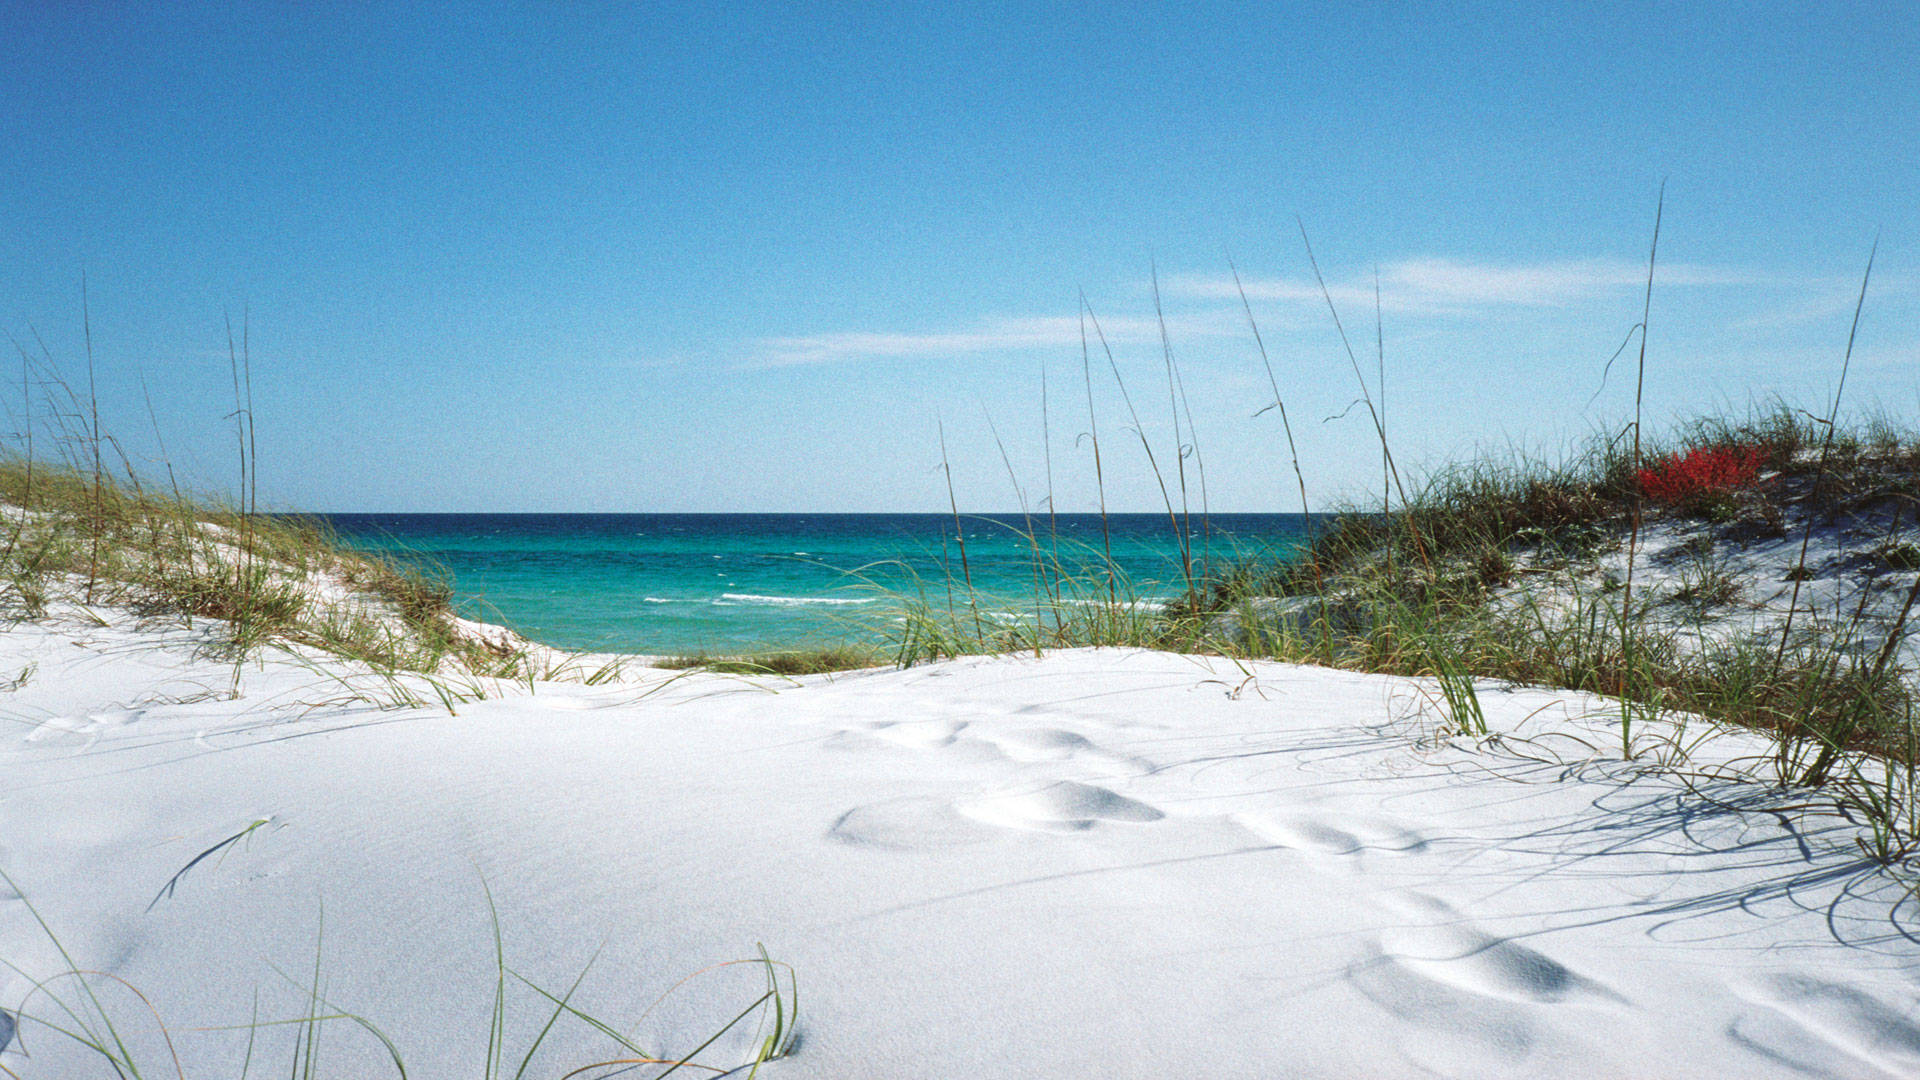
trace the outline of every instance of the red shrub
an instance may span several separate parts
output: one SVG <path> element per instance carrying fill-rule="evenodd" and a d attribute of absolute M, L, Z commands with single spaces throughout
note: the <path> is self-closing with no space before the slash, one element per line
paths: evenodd
<path fill-rule="evenodd" d="M 1709 493 L 1747 486 L 1753 483 L 1768 455 L 1762 447 L 1726 445 L 1694 449 L 1683 455 L 1672 455 L 1665 462 L 1638 470 L 1637 480 L 1641 490 L 1650 500 L 1669 505 L 1676 505 Z"/>

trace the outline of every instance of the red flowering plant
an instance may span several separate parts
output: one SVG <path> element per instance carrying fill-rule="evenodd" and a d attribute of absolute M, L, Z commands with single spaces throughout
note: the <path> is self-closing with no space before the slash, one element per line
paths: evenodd
<path fill-rule="evenodd" d="M 1769 454 L 1762 446 L 1719 445 L 1696 448 L 1639 470 L 1636 475 L 1638 487 L 1645 496 L 1656 503 L 1711 517 L 1723 516 L 1732 510 L 1735 492 L 1753 486 Z"/>

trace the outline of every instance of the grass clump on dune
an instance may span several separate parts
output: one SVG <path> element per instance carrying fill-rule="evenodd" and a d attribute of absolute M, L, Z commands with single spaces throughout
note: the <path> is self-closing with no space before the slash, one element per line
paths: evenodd
<path fill-rule="evenodd" d="M 1379 638 L 1401 613 L 1418 612 L 1469 631 L 1468 619 L 1481 619 L 1507 639 L 1497 675 L 1609 693 L 1618 672 L 1583 679 L 1567 662 L 1572 641 L 1552 628 L 1570 621 L 1617 627 L 1624 598 L 1617 582 L 1635 496 L 1636 478 L 1625 457 L 1604 441 L 1561 465 L 1478 466 L 1440 471 L 1392 516 L 1356 511 L 1336 516 L 1300 561 L 1261 583 L 1275 595 L 1338 597 L 1347 608 L 1367 611 L 1367 632 L 1333 636 L 1335 651 L 1369 647 L 1373 661 L 1391 658 Z M 1916 523 L 1916 482 L 1920 482 L 1920 439 L 1834 460 L 1822 478 L 1803 452 L 1806 433 L 1784 409 L 1757 423 L 1735 425 L 1721 421 L 1697 424 L 1678 440 L 1669 460 L 1728 446 L 1762 454 L 1765 464 L 1743 485 L 1709 489 L 1648 509 L 1647 525 L 1680 539 L 1647 557 L 1666 568 L 1671 590 L 1641 591 L 1625 625 L 1651 633 L 1676 621 L 1660 615 L 1664 606 L 1737 607 L 1738 583 L 1719 557 L 1728 552 L 1763 548 L 1810 524 L 1844 551 L 1898 550 Z M 1859 566 L 1843 582 L 1850 591 L 1884 592 L 1886 560 L 1879 566 Z M 1620 648 L 1591 634 L 1581 650 L 1599 667 Z M 1876 645 L 1906 631 L 1902 623 L 1885 628 Z M 1245 594 L 1230 591 L 1213 602 L 1222 609 Z M 1863 633 L 1873 628 L 1864 609 L 1852 628 Z M 1307 622 L 1309 636 L 1328 637 L 1330 628 Z M 1804 565 L 1796 561 L 1779 568 L 1782 580 Z"/>
<path fill-rule="evenodd" d="M 1631 760 L 1657 748 L 1645 720 L 1702 717 L 1771 734 L 1773 776 L 1781 785 L 1827 786 L 1869 825 L 1868 853 L 1890 863 L 1920 850 L 1915 718 L 1920 660 L 1907 643 L 1920 580 L 1896 580 L 1920 566 L 1920 436 L 1883 417 L 1849 428 L 1840 423 L 1841 402 L 1874 259 L 1870 254 L 1834 397 L 1821 417 L 1782 405 L 1742 418 L 1708 417 L 1680 426 L 1664 446 L 1643 437 L 1644 392 L 1660 215 L 1656 213 L 1643 308 L 1616 357 L 1639 339 L 1632 422 L 1563 461 L 1483 460 L 1442 469 L 1410 484 L 1390 451 L 1381 314 L 1376 303 L 1378 366 L 1370 383 L 1302 230 L 1302 242 L 1378 442 L 1381 466 L 1378 502 L 1313 512 L 1275 369 L 1243 292 L 1248 326 L 1274 395 L 1254 415 L 1273 411 L 1285 432 L 1309 537 L 1302 551 L 1212 565 L 1192 552 L 1208 531 L 1203 458 L 1162 322 L 1174 445 L 1155 456 L 1097 321 L 1083 301 L 1082 318 L 1108 362 L 1180 550 L 1183 596 L 1144 611 L 1125 597 L 1109 552 L 1103 591 L 1069 574 L 1030 515 L 1026 530 L 1036 574 L 1029 615 L 986 620 L 968 577 L 949 578 L 945 605 L 927 590 L 902 598 L 908 614 L 894 633 L 897 660 L 1087 645 L 1131 645 L 1303 662 L 1435 679 L 1453 731 L 1487 736 L 1473 687 L 1476 678 L 1593 692 L 1618 703 L 1618 754 Z M 1090 346 L 1082 345 L 1089 445 L 1103 520 L 1106 503 Z M 1197 531 L 1189 503 L 1188 458 L 1201 499 Z M 1026 495 L 1008 468 L 1023 509 Z"/>
<path fill-rule="evenodd" d="M 1628 716 L 1690 715 L 1764 731 L 1774 738 L 1772 773 L 1781 784 L 1834 787 L 1841 801 L 1870 822 L 1913 817 L 1917 684 L 1909 638 L 1919 583 L 1906 556 L 1920 538 L 1920 436 L 1878 422 L 1828 436 L 1822 425 L 1784 407 L 1745 420 L 1709 419 L 1690 424 L 1637 468 L 1616 441 L 1600 440 L 1562 463 L 1478 464 L 1438 471 L 1390 515 L 1357 508 L 1333 515 L 1300 559 L 1265 571 L 1241 569 L 1192 603 L 1214 613 L 1214 646 L 1223 652 L 1449 680 L 1467 676 L 1596 693 L 1622 699 Z M 1871 849 L 1889 862 L 1920 849 L 1920 831 L 1875 837 Z M 1640 561 L 1638 589 L 1623 587 L 1633 559 Z M 1642 751 L 1623 722 L 1623 752 Z M 1715 463 L 1688 474 L 1688 462 Z"/>
<path fill-rule="evenodd" d="M 166 482 L 141 474 L 115 435 L 103 429 L 89 323 L 84 384 L 76 387 L 45 348 L 37 358 L 23 347 L 17 434 L 0 446 L 0 614 L 18 619 L 42 618 L 53 604 L 77 605 L 84 616 L 97 604 L 120 605 L 146 617 L 208 622 L 217 634 L 208 647 L 238 660 L 267 645 L 304 647 L 363 663 L 379 673 L 457 674 L 529 678 L 555 663 L 509 633 L 484 636 L 456 618 L 448 576 L 433 569 L 352 549 L 316 518 L 259 512 L 250 358 L 244 321 L 237 339 L 228 325 L 238 486 L 232 499 L 205 497 L 181 487 L 148 405 Z"/>
<path fill-rule="evenodd" d="M 1762 770 L 1781 785 L 1827 788 L 1843 808 L 1870 826 L 1863 842 L 1872 856 L 1891 863 L 1920 850 L 1915 714 L 1920 698 L 1910 618 L 1920 593 L 1920 436 L 1883 418 L 1843 428 L 1782 405 L 1745 417 L 1696 419 L 1634 456 L 1620 438 L 1598 438 L 1559 461 L 1483 460 L 1437 470 L 1407 487 L 1390 513 L 1352 505 L 1321 514 L 1305 547 L 1210 563 L 1195 559 L 1192 589 L 1169 604 L 1139 601 L 1117 568 L 1060 556 L 1039 528 L 1022 535 L 1035 551 L 1036 584 L 1023 612 L 995 611 L 960 580 L 898 596 L 906 615 L 892 628 L 891 657 L 902 664 L 938 657 L 1096 645 L 1122 645 L 1298 662 L 1434 679 L 1454 731 L 1485 736 L 1472 684 L 1480 678 L 1594 693 L 1621 702 L 1620 753 L 1628 758 L 1671 756 L 1646 720 L 1702 718 L 1767 733 L 1774 750 Z"/>
<path fill-rule="evenodd" d="M 724 655 L 697 654 L 662 658 L 654 662 L 654 667 L 671 670 L 698 669 L 717 673 L 751 675 L 799 676 L 837 672 L 883 666 L 888 660 L 877 648 L 852 644 L 842 644 L 803 648 L 761 651 Z"/>
<path fill-rule="evenodd" d="M 240 657 L 272 642 L 306 646 L 386 669 L 433 673 L 451 665 L 476 674 L 515 675 L 526 659 L 510 640 L 491 641 L 462 630 L 454 615 L 448 581 L 418 568 L 346 547 L 315 519 L 234 511 L 143 486 L 137 477 L 94 476 L 82 468 L 11 457 L 0 462 L 0 607 L 15 619 L 42 617 L 53 603 L 122 605 L 146 617 L 176 618 L 190 625 L 204 619 L 221 630 L 215 647 Z"/>

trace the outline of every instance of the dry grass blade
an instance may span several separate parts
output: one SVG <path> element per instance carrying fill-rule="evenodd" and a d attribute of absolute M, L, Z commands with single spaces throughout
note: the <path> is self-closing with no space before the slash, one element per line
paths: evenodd
<path fill-rule="evenodd" d="M 1079 329 L 1083 363 L 1083 376 L 1088 404 L 1089 430 L 1095 472 L 1096 490 L 1100 518 L 1104 561 L 1109 570 L 1108 589 L 1110 600 L 1116 595 L 1111 572 L 1113 565 L 1111 533 L 1106 500 L 1104 477 L 1090 369 L 1090 352 L 1086 329 L 1087 320 L 1090 312 L 1084 293 L 1080 294 Z"/>
<path fill-rule="evenodd" d="M 1626 574 L 1621 610 L 1621 646 L 1624 659 L 1618 693 L 1621 703 L 1621 750 L 1623 758 L 1632 758 L 1631 732 L 1633 721 L 1632 699 L 1626 681 L 1629 672 L 1634 671 L 1633 654 L 1634 638 L 1627 623 L 1631 617 L 1634 579 L 1644 508 L 1644 496 L 1637 483 L 1632 496 L 1631 527 L 1627 551 Z M 1642 465 L 1642 419 L 1645 367 L 1651 304 L 1659 235 L 1664 211 L 1664 180 L 1656 206 L 1656 219 L 1649 253 L 1647 282 L 1640 326 L 1640 345 L 1636 374 L 1632 453 L 1632 471 L 1637 478 Z"/>
<path fill-rule="evenodd" d="M 1819 487 L 1826 479 L 1840 409 L 1865 299 L 1877 251 L 1878 239 L 1877 235 L 1871 248 L 1851 323 L 1839 381 L 1825 422 L 1818 467 L 1815 477 L 1816 499 Z M 1805 524 L 1798 559 L 1792 577 L 1792 595 L 1789 602 L 1787 623 L 1782 632 L 1778 658 L 1784 659 L 1806 569 L 1806 562 L 1815 519 L 1810 516 Z"/>
<path fill-rule="evenodd" d="M 1296 220 L 1311 268 L 1346 354 L 1381 445 L 1383 457 L 1404 505 L 1408 501 L 1406 491 L 1393 458 L 1382 418 L 1366 383 L 1331 296 L 1312 249 L 1303 221 Z M 1426 545 L 1416 530 L 1413 535 L 1416 550 L 1430 569 L 1430 561 L 1426 555 Z"/>
<path fill-rule="evenodd" d="M 1092 323 L 1096 336 L 1103 348 L 1110 368 L 1133 423 L 1133 430 L 1139 439 L 1162 498 L 1166 514 L 1176 537 L 1184 535 L 1164 476 L 1138 413 L 1133 404 L 1109 344 L 1096 314 L 1087 306 L 1085 313 Z M 1182 542 L 1182 562 L 1188 591 L 1193 592 L 1195 583 L 1192 575 L 1190 556 Z"/>

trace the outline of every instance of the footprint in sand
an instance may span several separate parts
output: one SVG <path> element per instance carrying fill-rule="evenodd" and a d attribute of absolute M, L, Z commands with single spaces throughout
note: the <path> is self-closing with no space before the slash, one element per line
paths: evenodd
<path fill-rule="evenodd" d="M 1231 816 L 1233 821 L 1265 841 L 1283 847 L 1329 855 L 1354 856 L 1366 851 L 1375 851 L 1393 854 L 1410 854 L 1425 850 L 1428 841 L 1419 834 L 1384 820 L 1364 818 L 1341 818 L 1337 824 L 1305 815 L 1276 815 L 1244 813 Z"/>
<path fill-rule="evenodd" d="M 1071 781 L 1059 781 L 1039 788 L 992 795 L 961 804 L 960 812 L 977 821 L 1009 828 L 1051 831 L 1076 831 L 1089 829 L 1101 822 L 1146 823 L 1162 819 L 1165 815 L 1157 808 L 1098 786 Z"/>
<path fill-rule="evenodd" d="M 25 737 L 25 742 L 34 743 L 66 737 L 84 737 L 91 729 L 92 725 L 85 718 L 60 716 L 47 716 L 37 722 L 34 728 Z"/>
<path fill-rule="evenodd" d="M 1153 770 L 1152 762 L 1109 750 L 1078 733 L 1067 729 L 1050 727 L 1022 727 L 973 732 L 983 743 L 990 744 L 1009 760 L 1023 764 L 1055 762 L 1071 759 L 1092 764 L 1098 772 L 1108 775 L 1142 775 Z"/>
<path fill-rule="evenodd" d="M 913 749 L 935 749 L 953 744 L 961 731 L 968 726 L 968 722 L 945 719 L 927 719 L 878 723 L 869 728 L 872 734 L 882 740 Z"/>
<path fill-rule="evenodd" d="M 146 709 L 116 707 L 78 717 L 50 715 L 41 719 L 24 740 L 30 744 L 51 739 L 74 739 L 89 745 L 98 740 L 103 733 L 134 723 L 145 715 Z"/>
<path fill-rule="evenodd" d="M 1584 981 L 1569 969 L 1541 953 L 1511 941 L 1465 926 L 1392 927 L 1380 934 L 1382 953 L 1404 968 L 1440 982 L 1484 996 L 1526 1003 L 1548 1003 L 1561 1001 L 1583 990 Z"/>
<path fill-rule="evenodd" d="M 832 839 L 857 846 L 896 850 L 913 850 L 956 847 L 985 841 L 1004 834 L 961 815 L 951 803 L 936 798 L 907 797 L 857 807 L 844 813 L 827 832 Z"/>
<path fill-rule="evenodd" d="M 1831 1076 L 1835 1050 L 1831 1043 L 1794 1023 L 1783 1023 L 1780 1016 L 1770 1011 L 1754 1011 L 1741 1014 L 1728 1024 L 1724 1034 L 1733 1043 L 1769 1061 L 1808 1076 L 1819 1077 Z"/>
<path fill-rule="evenodd" d="M 1536 1026 L 1521 1007 L 1436 982 L 1398 963 L 1396 959 L 1376 951 L 1349 967 L 1347 984 L 1387 1013 L 1410 1025 L 1400 1036 L 1400 1051 L 1422 1068 L 1441 1075 L 1482 1075 L 1490 1062 L 1521 1063 L 1534 1048 L 1538 1037 Z M 1463 1072 L 1457 1066 L 1461 1063 L 1473 1066 Z"/>
<path fill-rule="evenodd" d="M 1733 989 L 1742 997 L 1776 1015 L 1748 1015 L 1736 1019 L 1727 1031 L 1730 1038 L 1763 1056 L 1795 1068 L 1824 1075 L 1832 1071 L 1832 1050 L 1837 1050 L 1895 1077 L 1920 1076 L 1920 1024 L 1898 1009 L 1857 988 L 1796 973 L 1783 973 L 1762 977 Z M 1791 1027 L 1782 1029 L 1779 1018 L 1787 1019 Z"/>
<path fill-rule="evenodd" d="M 1533 1076 L 1528 1060 L 1546 1035 L 1533 1019 L 1535 1008 L 1576 1000 L 1621 1003 L 1619 996 L 1534 949 L 1480 930 L 1442 901 L 1411 893 L 1387 905 L 1392 914 L 1408 921 L 1381 931 L 1377 947 L 1348 969 L 1347 981 L 1358 992 L 1411 1027 L 1399 1049 L 1419 1068 L 1441 1075 Z"/>
<path fill-rule="evenodd" d="M 1419 894 L 1408 894 L 1390 906 L 1409 922 L 1383 930 L 1379 937 L 1382 955 L 1401 968 L 1440 983 L 1483 996 L 1522 1003 L 1545 1004 L 1581 997 L 1620 1001 L 1619 996 L 1532 948 L 1478 929 L 1444 902 Z"/>
<path fill-rule="evenodd" d="M 1095 744 L 1080 734 L 1060 728 L 1022 728 L 992 733 L 987 738 L 998 746 L 1007 757 L 1019 762 L 1032 762 L 1064 760 L 1076 754 L 1096 750 Z"/>

